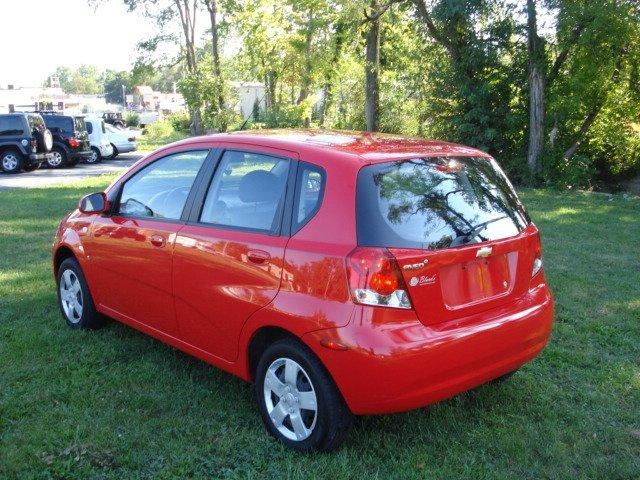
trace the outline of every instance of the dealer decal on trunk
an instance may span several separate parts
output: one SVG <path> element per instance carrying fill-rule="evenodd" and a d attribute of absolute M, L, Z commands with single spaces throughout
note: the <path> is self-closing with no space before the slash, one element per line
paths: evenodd
<path fill-rule="evenodd" d="M 409 284 L 411 286 L 417 286 L 434 284 L 436 280 L 436 276 L 435 274 L 430 276 L 426 275 L 420 276 L 415 276 L 410 279 Z"/>

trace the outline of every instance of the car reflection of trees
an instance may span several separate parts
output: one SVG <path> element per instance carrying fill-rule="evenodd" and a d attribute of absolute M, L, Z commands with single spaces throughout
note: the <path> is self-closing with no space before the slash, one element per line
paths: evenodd
<path fill-rule="evenodd" d="M 436 222 L 442 222 L 455 233 L 455 237 L 451 235 L 444 235 L 426 245 L 428 249 L 447 248 L 455 238 L 464 235 L 478 225 L 479 214 L 473 212 L 482 211 L 496 219 L 500 217 L 509 218 L 517 230 L 521 230 L 527 223 L 522 207 L 505 177 L 495 170 L 490 160 L 485 158 L 470 158 L 453 160 L 463 162 L 463 168 L 447 171 L 446 166 L 453 159 L 445 157 L 397 161 L 391 167 L 374 174 L 374 181 L 380 190 L 380 197 L 388 202 L 387 220 L 391 223 L 399 225 L 407 221 L 411 216 L 419 214 L 424 220 L 425 232 L 437 231 Z M 462 195 L 465 206 L 474 205 L 466 211 L 456 209 L 450 200 L 450 195 Z M 408 172 L 402 171 L 408 165 L 423 167 L 440 166 L 445 167 L 440 169 L 426 168 L 411 168 Z M 488 239 L 480 235 L 481 229 L 475 234 L 483 241 Z"/>
<path fill-rule="evenodd" d="M 317 260 L 307 262 L 300 264 L 285 260 L 283 268 L 283 277 L 281 289 L 305 294 L 320 298 L 325 298 L 330 300 L 343 302 L 348 299 L 348 294 L 346 280 L 344 276 L 344 260 L 336 257 L 324 257 Z"/>

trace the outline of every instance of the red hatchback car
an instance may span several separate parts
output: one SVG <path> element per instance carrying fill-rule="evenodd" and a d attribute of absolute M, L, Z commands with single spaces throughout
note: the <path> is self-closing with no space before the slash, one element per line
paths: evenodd
<path fill-rule="evenodd" d="M 255 384 L 257 402 L 268 431 L 288 446 L 302 450 L 331 450 L 344 440 L 354 415 L 390 413 L 422 407 L 509 374 L 540 353 L 550 337 L 554 307 L 542 268 L 540 236 L 496 161 L 481 151 L 454 144 L 374 134 L 312 131 L 261 131 L 193 138 L 159 149 L 134 165 L 104 192 L 89 195 L 60 223 L 53 248 L 53 263 L 61 311 L 71 328 L 96 328 L 109 316 Z"/>

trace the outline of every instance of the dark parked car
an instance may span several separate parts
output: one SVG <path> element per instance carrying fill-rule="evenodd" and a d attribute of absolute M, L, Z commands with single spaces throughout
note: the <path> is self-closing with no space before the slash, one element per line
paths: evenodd
<path fill-rule="evenodd" d="M 56 113 L 43 113 L 43 118 L 47 128 L 49 129 L 53 137 L 52 157 L 46 163 L 50 168 L 72 167 L 81 161 L 91 158 L 92 154 L 86 126 L 83 117 L 77 116 L 64 115 Z"/>
<path fill-rule="evenodd" d="M 121 129 L 126 127 L 126 123 L 121 113 L 119 112 L 105 112 L 102 116 L 103 120 L 108 124 L 112 125 L 117 128 Z"/>
<path fill-rule="evenodd" d="M 0 168 L 7 173 L 16 173 L 22 170 L 29 171 L 37 169 L 43 161 L 47 161 L 52 157 L 51 150 L 53 142 L 51 133 L 46 127 L 42 117 L 38 114 L 26 113 L 0 114 Z"/>

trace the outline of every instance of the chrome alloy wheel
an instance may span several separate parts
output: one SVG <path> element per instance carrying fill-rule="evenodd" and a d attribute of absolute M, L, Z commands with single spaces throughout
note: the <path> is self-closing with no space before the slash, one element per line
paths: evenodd
<path fill-rule="evenodd" d="M 90 156 L 87 160 L 88 163 L 96 163 L 98 160 L 98 151 L 93 149 L 92 150 L 91 158 Z"/>
<path fill-rule="evenodd" d="M 316 425 L 317 417 L 317 397 L 309 376 L 303 368 L 295 361 L 289 358 L 277 358 L 268 368 L 265 377 L 263 388 L 266 408 L 272 423 L 281 434 L 292 441 L 303 441 L 311 435 Z"/>
<path fill-rule="evenodd" d="M 16 155 L 12 153 L 7 153 L 2 159 L 2 167 L 7 171 L 12 171 L 16 169 L 19 161 L 17 156 Z"/>
<path fill-rule="evenodd" d="M 75 324 L 79 322 L 82 316 L 83 308 L 83 302 L 82 291 L 79 280 L 75 272 L 71 269 L 67 269 L 62 274 L 59 287 L 60 293 L 60 299 L 65 315 L 70 322 Z"/>
<path fill-rule="evenodd" d="M 52 156 L 46 160 L 49 166 L 53 167 L 57 167 L 61 165 L 63 161 L 63 159 L 61 153 L 57 151 L 53 151 L 51 152 Z"/>

